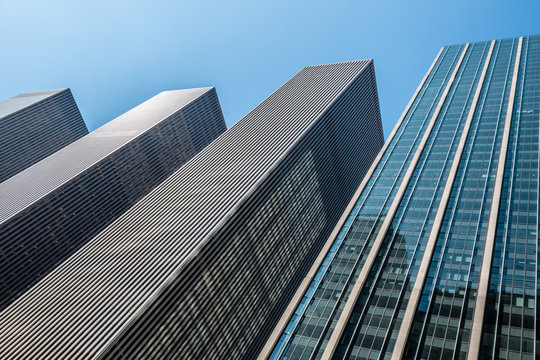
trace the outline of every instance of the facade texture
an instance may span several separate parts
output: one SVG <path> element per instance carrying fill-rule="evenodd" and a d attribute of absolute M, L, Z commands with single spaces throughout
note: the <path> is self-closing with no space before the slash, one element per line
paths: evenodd
<path fill-rule="evenodd" d="M 20 94 L 11 98 L 0 102 L 0 183 L 57 151 L 76 140 L 86 135 L 88 131 L 70 90 L 66 89 L 61 89 Z"/>
<path fill-rule="evenodd" d="M 259 357 L 275 359 L 532 359 L 540 357 L 538 245 L 539 222 L 540 36 L 524 37 L 443 47 L 370 170 L 314 265 L 304 286 L 300 287 Z"/>
<path fill-rule="evenodd" d="M 0 184 L 0 299 L 0 310 L 5 307 L 81 247 L 196 154 L 202 148 L 226 130 L 215 88 L 192 89 L 163 92 L 100 128 Z"/>
<path fill-rule="evenodd" d="M 373 65 L 371 60 L 306 67 L 226 132 L 98 235 L 84 247 L 0 314 L 0 357 L 25 358 L 190 358 L 252 358 L 256 356 L 324 243 L 383 143 L 383 138 Z"/>

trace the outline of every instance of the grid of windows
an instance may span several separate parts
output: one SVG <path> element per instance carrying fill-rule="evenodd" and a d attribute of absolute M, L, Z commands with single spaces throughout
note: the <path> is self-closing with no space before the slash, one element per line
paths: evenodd
<path fill-rule="evenodd" d="M 539 170 L 540 78 L 540 36 L 524 38 L 510 133 L 508 150 L 506 158 L 503 186 L 495 242 L 495 249 L 492 261 L 492 270 L 484 323 L 481 359 L 533 359 L 539 355 L 538 314 L 537 296 L 538 282 L 538 212 Z"/>
<path fill-rule="evenodd" d="M 495 179 L 513 69 L 513 64 L 517 48 L 518 39 L 509 39 L 496 42 L 486 77 L 464 149 L 440 231 L 429 271 L 406 350 L 406 356 L 416 356 L 420 358 L 439 359 L 455 356 L 460 359 L 466 357 L 482 257 Z"/>

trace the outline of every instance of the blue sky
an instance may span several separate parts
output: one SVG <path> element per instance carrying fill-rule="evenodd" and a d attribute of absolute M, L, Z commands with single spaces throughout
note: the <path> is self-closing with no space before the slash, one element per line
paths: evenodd
<path fill-rule="evenodd" d="M 540 0 L 442 1 L 392 0 L 274 1 L 158 1 L 100 1 L 52 0 L 48 1 L 0 0 L 0 100 L 24 92 L 66 87 L 71 88 L 89 129 L 93 130 L 161 91 L 202 86 L 216 86 L 227 125 L 231 126 L 304 66 L 323 63 L 369 58 L 374 58 L 385 134 L 388 135 L 441 46 L 458 43 L 536 34 L 540 34 Z"/>

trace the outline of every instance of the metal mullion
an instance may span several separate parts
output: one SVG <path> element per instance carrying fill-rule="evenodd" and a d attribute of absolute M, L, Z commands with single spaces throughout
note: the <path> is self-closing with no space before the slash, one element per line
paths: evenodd
<path fill-rule="evenodd" d="M 533 345 L 534 355 L 532 356 L 537 356 L 537 351 L 538 351 L 536 342 L 537 334 L 536 336 L 538 330 L 537 327 L 536 319 L 538 315 L 538 291 L 535 291 L 534 324 L 534 334 Z M 536 243 L 535 276 L 536 278 L 535 287 L 538 288 L 538 262 L 539 246 L 538 244 L 540 227 L 538 214 L 536 217 L 536 235 L 537 239 Z M 540 212 L 540 159 L 537 155 L 537 187 L 536 186 L 537 194 L 537 209 L 536 207 L 537 214 Z M 537 143 L 537 154 L 540 154 L 540 125 L 539 128 Z M 527 44 L 525 62 L 525 67 L 527 64 L 528 56 L 528 51 L 530 39 L 531 38 L 527 37 Z M 522 91 L 522 100 L 524 95 Z M 525 69 L 524 71 L 524 79 L 525 77 Z M 524 80 L 523 83 L 524 86 Z"/>
<path fill-rule="evenodd" d="M 211 230 L 199 244 L 192 250 L 191 254 L 198 253 L 201 246 L 207 242 L 208 238 L 222 227 L 224 223 L 233 212 L 234 214 L 245 198 L 251 194 L 254 190 L 263 181 L 268 177 L 268 175 L 285 156 L 288 155 L 291 150 L 298 142 L 313 126 L 316 121 L 314 120 L 306 126 L 299 136 L 288 146 L 278 158 L 273 161 L 270 167 L 265 169 L 265 170 L 249 188 L 241 194 L 241 199 L 235 203 L 236 205 L 231 208 L 227 213 Z M 334 87 L 343 87 L 334 98 L 318 115 L 316 118 L 319 119 L 326 114 L 327 110 L 335 103 L 337 98 L 346 91 L 355 80 L 364 72 L 360 71 L 358 74 L 344 84 L 335 84 Z M 168 276 L 164 283 L 162 283 L 156 293 L 161 293 L 165 286 L 176 277 L 180 270 L 184 266 L 180 266 Z M 143 307 L 138 309 L 135 314 L 136 319 L 143 310 L 144 310 L 156 295 L 154 294 L 145 304 Z M 113 343 L 110 339 L 100 352 L 101 355 L 105 353 Z M 121 329 L 120 334 L 125 331 L 133 320 L 129 320 Z"/>

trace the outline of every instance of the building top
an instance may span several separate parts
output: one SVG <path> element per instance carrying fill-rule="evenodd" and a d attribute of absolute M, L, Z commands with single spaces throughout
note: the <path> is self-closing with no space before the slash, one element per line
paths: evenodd
<path fill-rule="evenodd" d="M 520 38 L 521 37 L 528 38 L 532 38 L 540 36 L 540 35 L 535 34 L 531 34 L 533 35 L 515 36 L 507 37 L 494 40 L 483 40 L 471 41 L 467 43 L 471 45 L 475 45 L 483 44 L 490 41 L 514 41 Z M 463 45 L 466 43 L 450 43 L 452 44 L 447 44 L 441 47 L 444 48 L 453 47 L 458 46 L 458 47 Z"/>
<path fill-rule="evenodd" d="M 213 87 L 169 91 L 163 92 L 134 108 L 89 134 L 72 143 L 0 184 L 0 223 L 4 222 L 71 179 L 122 147 L 160 122 L 181 109 L 197 98 L 210 91 Z"/>
<path fill-rule="evenodd" d="M 68 87 L 63 89 L 41 91 L 35 92 L 23 93 L 2 101 L 0 101 L 0 119 L 5 117 L 39 102 L 45 99 L 64 91 L 69 91 Z"/>
<path fill-rule="evenodd" d="M 359 60 L 350 60 L 348 61 L 336 62 L 332 63 L 320 64 L 310 65 L 305 67 L 306 69 L 309 68 L 325 67 L 332 66 L 341 66 L 349 64 L 353 64 L 358 63 Z M 371 58 L 368 58 L 360 61 L 366 61 L 373 62 L 375 61 Z"/>
<path fill-rule="evenodd" d="M 23 352 L 34 357 L 50 354 L 74 358 L 99 356 L 159 295 L 178 275 L 188 260 L 197 256 L 200 248 L 210 237 L 270 173 L 276 165 L 317 121 L 343 92 L 365 71 L 373 71 L 372 61 L 363 60 L 339 64 L 305 68 L 177 171 L 80 250 L 0 314 L 0 354 L 24 356 Z M 27 342 L 20 339 L 32 339 Z"/>

